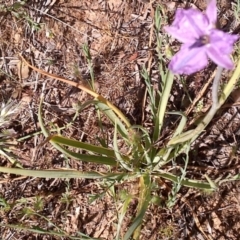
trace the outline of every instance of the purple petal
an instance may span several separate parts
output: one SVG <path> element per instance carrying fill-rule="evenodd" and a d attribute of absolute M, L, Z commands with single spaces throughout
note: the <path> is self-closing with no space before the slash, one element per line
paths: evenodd
<path fill-rule="evenodd" d="M 210 1 L 206 9 L 206 14 L 209 20 L 209 24 L 214 26 L 217 20 L 217 11 L 216 0 L 210 0 Z"/>
<path fill-rule="evenodd" d="M 172 36 L 174 38 L 183 43 L 185 43 L 192 42 L 194 39 L 194 37 L 189 34 L 190 35 L 188 35 L 182 31 L 181 32 L 178 28 L 171 26 L 170 27 L 166 27 L 164 28 L 166 32 Z"/>
<path fill-rule="evenodd" d="M 234 42 L 238 40 L 239 36 L 238 35 L 234 35 L 226 33 L 222 31 L 215 29 L 211 31 L 210 38 L 210 43 L 212 47 L 213 45 L 215 49 L 219 49 L 219 53 L 220 52 L 223 54 L 228 54 L 228 55 L 232 52 L 233 48 L 233 46 Z"/>
<path fill-rule="evenodd" d="M 189 48 L 189 45 L 185 44 L 184 44 L 176 55 L 173 56 L 169 65 L 170 70 L 174 73 L 183 74 L 191 74 L 200 70 L 204 68 L 208 63 L 206 52 L 206 48 L 205 46 L 197 48 Z"/>
<path fill-rule="evenodd" d="M 203 35 L 208 27 L 208 20 L 206 16 L 198 10 L 196 9 L 190 9 L 186 10 L 182 9 L 178 9 L 176 12 L 175 19 L 173 23 L 170 27 L 166 27 L 165 30 L 175 38 L 184 43 L 187 43 L 192 42 L 199 38 L 202 34 Z"/>
<path fill-rule="evenodd" d="M 176 11 L 176 15 L 172 25 L 165 28 L 167 32 L 180 41 L 184 43 L 179 51 L 171 60 L 169 67 L 173 73 L 184 74 L 191 74 L 204 68 L 208 62 L 208 57 L 217 64 L 225 68 L 230 69 L 234 66 L 230 56 L 233 49 L 233 44 L 240 36 L 229 34 L 215 28 L 215 26 L 217 19 L 217 11 L 216 0 L 210 0 L 205 13 L 203 13 L 196 9 L 179 9 Z"/>
<path fill-rule="evenodd" d="M 217 47 L 213 46 L 212 46 L 208 48 L 206 52 L 207 52 L 208 57 L 215 63 L 220 66 L 227 69 L 233 69 L 234 65 L 229 55 L 223 54 Z"/>
<path fill-rule="evenodd" d="M 206 33 L 206 29 L 208 29 L 209 22 L 205 14 L 196 9 L 188 9 L 185 14 L 187 19 L 190 24 L 192 31 L 194 31 L 196 33 L 195 37 L 200 38 L 198 37 Z M 188 29 L 189 31 L 189 26 Z"/>

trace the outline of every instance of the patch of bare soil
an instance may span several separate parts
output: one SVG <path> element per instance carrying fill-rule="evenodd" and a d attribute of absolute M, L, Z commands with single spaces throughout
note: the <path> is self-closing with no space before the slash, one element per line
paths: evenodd
<path fill-rule="evenodd" d="M 83 171 L 110 171 L 107 167 L 78 161 L 66 158 L 49 143 L 42 144 L 45 139 L 40 131 L 37 115 L 40 95 L 44 89 L 44 100 L 43 115 L 45 123 L 50 129 L 64 128 L 60 131 L 64 136 L 99 145 L 98 139 L 105 135 L 112 141 L 113 129 L 107 119 L 103 120 L 104 133 L 99 130 L 96 108 L 90 107 L 81 112 L 71 125 L 66 125 L 73 120 L 77 105 L 91 99 L 86 93 L 55 80 L 46 78 L 24 66 L 20 66 L 18 55 L 20 51 L 31 63 L 39 68 L 87 86 L 91 73 L 83 48 L 84 43 L 89 46 L 95 80 L 94 89 L 109 100 L 124 112 L 132 123 L 151 127 L 147 105 L 142 104 L 146 87 L 139 71 L 144 67 L 151 69 L 153 85 L 157 85 L 160 78 L 157 68 L 156 44 L 153 29 L 154 10 L 161 4 L 171 23 L 176 7 L 197 7 L 203 10 L 206 6 L 205 1 L 168 1 L 84 0 L 35 1 L 30 0 L 22 7 L 18 7 L 17 1 L 1 1 L 0 28 L 1 33 L 0 46 L 0 103 L 10 99 L 20 104 L 21 109 L 7 128 L 16 131 L 15 139 L 23 138 L 13 150 L 18 157 L 19 162 L 23 167 L 33 169 L 71 168 Z M 122 204 L 122 200 L 114 197 L 107 184 L 102 181 L 77 179 L 65 180 L 42 179 L 16 176 L 2 173 L 0 177 L 0 231 L 1 239 L 71 239 L 58 236 L 52 232 L 61 230 L 74 237 L 79 231 L 93 238 L 115 239 L 117 219 L 117 214 Z M 162 239 L 239 239 L 240 186 L 238 182 L 225 183 L 216 193 L 210 195 L 194 190 L 182 188 L 175 205 L 172 209 L 166 209 L 165 202 L 171 190 L 171 183 L 157 181 L 155 195 L 160 196 L 163 201 L 158 205 L 152 205 L 145 216 L 141 239 L 157 240 Z M 220 110 L 214 122 L 195 144 L 190 162 L 189 175 L 197 179 L 204 179 L 204 173 L 214 179 L 239 173 L 239 110 L 237 97 L 233 95 L 228 104 Z M 220 0 L 218 4 L 219 8 L 219 24 L 221 28 L 239 33 L 239 28 L 233 18 L 230 1 Z M 211 63 L 207 69 L 187 79 L 190 95 L 195 98 L 215 68 Z M 171 110 L 186 110 L 186 106 L 182 104 L 182 96 L 186 94 L 177 79 L 171 100 Z M 122 233 L 126 232 L 128 227 L 136 213 L 137 197 L 131 204 L 123 224 Z M 135 195 L 138 191 L 138 183 L 131 181 L 117 187 L 117 191 L 127 191 Z M 37 230 L 34 232 L 16 229 L 13 225 L 21 225 Z M 0 166 L 13 166 L 0 155 Z M 205 104 L 209 106 L 209 93 L 204 93 Z M 53 233 L 41 235 L 38 231 L 48 231 Z M 173 47 L 179 48 L 179 43 L 173 41 Z M 189 115 L 195 117 L 193 110 Z M 163 18 L 163 24 L 169 24 Z M 166 128 L 171 131 L 171 125 Z"/>

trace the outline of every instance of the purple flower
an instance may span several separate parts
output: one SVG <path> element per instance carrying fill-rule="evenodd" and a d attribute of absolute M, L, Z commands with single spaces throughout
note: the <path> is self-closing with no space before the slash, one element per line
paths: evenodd
<path fill-rule="evenodd" d="M 230 57 L 233 47 L 234 42 L 239 38 L 237 35 L 232 35 L 216 29 L 215 25 L 217 20 L 217 13 L 216 0 L 210 0 L 205 13 L 203 13 L 196 9 L 178 9 L 176 12 L 175 19 L 172 25 L 165 28 L 168 33 L 183 43 L 179 52 L 173 56 L 169 65 L 170 70 L 174 73 L 183 74 L 191 74 L 204 68 L 208 63 L 208 58 L 209 58 L 218 65 L 227 69 L 232 69 L 234 65 Z"/>

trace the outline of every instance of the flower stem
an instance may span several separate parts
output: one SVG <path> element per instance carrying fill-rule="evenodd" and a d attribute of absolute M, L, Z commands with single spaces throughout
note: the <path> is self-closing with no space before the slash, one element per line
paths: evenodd
<path fill-rule="evenodd" d="M 216 73 L 213 83 L 212 90 L 212 106 L 210 110 L 210 112 L 212 111 L 216 112 L 220 106 L 219 107 L 218 94 L 219 85 L 220 81 L 223 68 L 219 66 Z"/>
<path fill-rule="evenodd" d="M 213 82 L 212 91 L 212 107 L 204 118 L 203 120 L 197 127 L 194 131 L 195 133 L 192 139 L 191 138 L 191 142 L 195 141 L 195 140 L 199 135 L 206 127 L 210 122 L 221 105 L 219 103 L 218 99 L 218 95 L 219 85 L 223 68 L 219 66 L 218 66 L 216 74 Z"/>

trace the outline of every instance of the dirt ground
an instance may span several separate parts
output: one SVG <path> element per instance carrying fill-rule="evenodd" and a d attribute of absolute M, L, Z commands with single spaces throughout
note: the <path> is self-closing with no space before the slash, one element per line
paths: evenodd
<path fill-rule="evenodd" d="M 152 33 L 154 13 L 158 5 L 166 12 L 161 23 L 164 27 L 172 22 L 177 7 L 196 7 L 202 10 L 206 8 L 205 0 L 195 1 L 101 0 L 28 0 L 24 6 L 18 8 L 17 1 L 9 0 L 0 2 L 0 53 L 0 103 L 10 100 L 20 104 L 20 110 L 4 128 L 15 131 L 14 138 L 19 140 L 11 151 L 18 156 L 19 161 L 25 168 L 34 169 L 72 168 L 82 171 L 107 171 L 106 167 L 66 158 L 48 143 L 39 147 L 45 139 L 41 133 L 37 117 L 40 93 L 44 90 L 45 97 L 43 110 L 45 123 L 53 128 L 62 127 L 71 122 L 76 111 L 76 105 L 91 98 L 83 92 L 53 79 L 47 78 L 27 68 L 20 68 L 18 54 L 22 53 L 32 64 L 43 70 L 86 85 L 90 77 L 88 63 L 83 50 L 84 43 L 89 46 L 95 78 L 94 89 L 122 110 L 133 124 L 141 124 L 146 127 L 151 126 L 149 111 L 142 101 L 146 87 L 139 71 L 151 62 L 151 73 L 153 86 L 160 78 L 156 65 L 157 59 L 155 37 Z M 118 211 L 122 205 L 121 199 L 117 199 L 109 192 L 103 194 L 108 184 L 102 181 L 77 179 L 68 180 L 31 178 L 0 173 L 0 239 L 72 239 L 80 232 L 94 238 L 111 240 L 115 239 Z M 167 209 L 164 201 L 171 190 L 171 183 L 166 183 L 165 188 L 160 182 L 155 194 L 163 198 L 160 205 L 152 204 L 146 213 L 140 239 L 159 240 L 193 239 L 200 240 L 205 239 L 234 240 L 240 239 L 240 182 L 226 182 L 215 193 L 209 194 L 183 187 L 180 191 L 176 203 L 172 209 Z M 192 152 L 188 174 L 193 178 L 201 179 L 205 173 L 213 179 L 222 178 L 240 173 L 239 127 L 240 117 L 238 102 L 239 91 L 237 89 L 226 106 L 219 111 L 213 122 L 197 141 Z M 62 134 L 68 137 L 95 144 L 97 137 L 101 137 L 95 109 L 91 107 L 81 112 L 70 126 L 62 129 Z M 218 0 L 219 27 L 225 30 L 240 34 L 240 22 L 233 17 L 232 3 L 237 1 L 228 1 Z M 186 83 L 193 99 L 217 67 L 210 63 L 206 69 L 196 74 L 186 77 Z M 169 107 L 171 111 L 185 111 L 187 106 L 182 104 L 183 89 L 177 80 L 174 86 Z M 130 205 L 121 230 L 124 234 L 136 213 L 137 198 Z M 126 190 L 134 194 L 138 191 L 138 182 L 130 181 L 118 186 L 118 191 Z M 114 130 L 107 120 L 102 124 L 110 140 Z M 205 106 L 210 106 L 209 87 L 203 97 Z M 7 159 L 0 155 L 0 166 L 13 166 Z M 50 231 L 61 232 L 70 237 L 63 237 Z M 172 41 L 173 48 L 178 48 L 179 43 Z M 229 72 L 224 72 L 226 80 Z M 194 116 L 194 110 L 189 116 Z"/>

